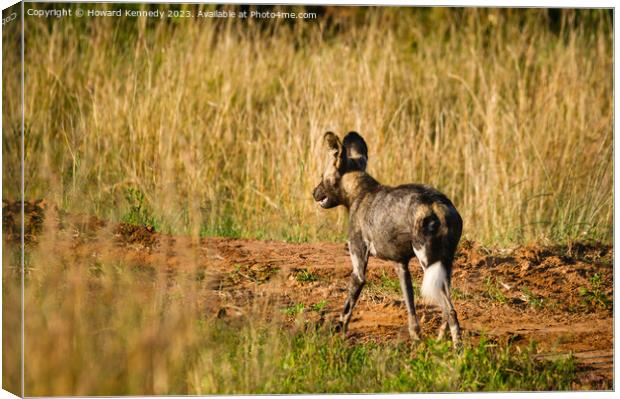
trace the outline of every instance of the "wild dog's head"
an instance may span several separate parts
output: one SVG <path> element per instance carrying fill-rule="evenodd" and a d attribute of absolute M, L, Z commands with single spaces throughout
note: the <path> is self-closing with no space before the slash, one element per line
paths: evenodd
<path fill-rule="evenodd" d="M 331 132 L 327 132 L 323 138 L 323 149 L 326 159 L 323 173 L 320 182 L 313 191 L 313 198 L 325 209 L 332 208 L 344 204 L 344 197 L 340 185 L 341 178 L 345 174 L 354 171 L 365 171 L 367 163 L 367 146 L 363 138 L 357 132 L 349 132 L 341 142 L 338 136 Z"/>

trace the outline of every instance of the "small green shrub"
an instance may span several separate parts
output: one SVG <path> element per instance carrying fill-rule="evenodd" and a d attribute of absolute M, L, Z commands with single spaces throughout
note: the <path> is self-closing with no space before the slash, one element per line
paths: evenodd
<path fill-rule="evenodd" d="M 129 187 L 125 193 L 125 198 L 129 206 L 128 211 L 122 216 L 121 220 L 126 223 L 136 225 L 150 226 L 156 231 L 160 231 L 160 226 L 152 211 L 148 205 L 144 194 L 137 188 Z"/>
<path fill-rule="evenodd" d="M 290 316 L 294 316 L 299 314 L 304 311 L 305 307 L 306 306 L 302 303 L 299 303 L 292 305 L 283 309 L 282 310 L 282 314 L 283 313 Z"/>
<path fill-rule="evenodd" d="M 317 281 L 319 280 L 319 276 L 311 272 L 306 269 L 302 269 L 297 272 L 295 277 L 297 281 L 302 282 L 312 282 Z"/>
<path fill-rule="evenodd" d="M 595 273 L 589 280 L 590 286 L 589 288 L 584 287 L 580 287 L 578 292 L 582 299 L 583 305 L 590 308 L 599 308 L 606 309 L 610 308 L 612 302 L 610 298 L 603 292 L 602 287 L 602 278 L 599 273 Z"/>
<path fill-rule="evenodd" d="M 309 308 L 314 311 L 319 312 L 324 309 L 328 302 L 326 301 L 328 300 L 321 300 L 321 301 L 314 304 Z"/>
<path fill-rule="evenodd" d="M 484 284 L 486 289 L 486 293 L 488 297 L 499 302 L 503 304 L 507 303 L 507 299 L 497 284 L 497 282 L 487 276 L 484 281 Z"/>

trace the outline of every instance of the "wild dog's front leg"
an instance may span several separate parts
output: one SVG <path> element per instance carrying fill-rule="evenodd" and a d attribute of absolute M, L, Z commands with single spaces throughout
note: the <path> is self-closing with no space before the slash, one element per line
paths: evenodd
<path fill-rule="evenodd" d="M 342 330 L 343 334 L 346 334 L 347 328 L 352 315 L 353 309 L 359 297 L 366 280 L 365 275 L 368 258 L 368 250 L 360 238 L 360 240 L 352 239 L 349 244 L 349 249 L 352 266 L 352 271 L 349 288 L 349 294 L 344 306 L 341 316 Z"/>
<path fill-rule="evenodd" d="M 419 340 L 421 337 L 421 332 L 418 319 L 415 310 L 414 294 L 412 284 L 410 272 L 407 263 L 397 263 L 395 266 L 398 277 L 399 277 L 401 289 L 404 297 L 408 313 L 408 328 L 410 336 L 413 340 Z"/>

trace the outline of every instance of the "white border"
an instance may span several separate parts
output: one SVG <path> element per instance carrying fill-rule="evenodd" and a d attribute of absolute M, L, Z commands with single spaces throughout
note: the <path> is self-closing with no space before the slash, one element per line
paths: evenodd
<path fill-rule="evenodd" d="M 503 1 L 491 0 L 427 0 L 423 1 L 401 0 L 376 0 L 372 1 L 356 0 L 290 0 L 286 1 L 278 0 L 274 1 L 262 0 L 238 1 L 185 1 L 179 0 L 157 1 L 133 1 L 121 1 L 117 3 L 202 3 L 263 4 L 298 4 L 321 5 L 384 5 L 407 6 L 499 7 L 574 8 L 615 8 L 616 4 L 615 0 L 594 0 L 590 1 L 576 0 Z M 442 394 L 398 394 L 399 398 L 407 398 L 422 397 L 426 399 L 465 398 L 531 398 L 535 397 L 552 398 L 581 398 L 585 396 L 589 398 L 615 398 L 615 392 L 577 392 L 547 392 L 525 393 L 472 393 L 462 394 L 458 393 Z M 618 161 L 620 157 L 615 150 L 615 132 L 618 126 L 618 121 L 614 118 L 614 228 L 620 221 L 620 217 L 615 211 L 619 202 L 615 194 L 615 186 L 618 169 Z M 615 349 L 615 333 L 618 329 L 618 312 L 614 295 L 614 386 L 618 380 L 618 353 Z M 0 0 L 1 9 L 4 9 L 16 3 L 16 0 Z M 614 116 L 617 103 L 615 95 L 619 87 L 616 79 L 614 78 Z M 0 399 L 16 397 L 6 391 L 0 390 Z M 619 47 L 618 40 L 614 31 L 614 61 Z M 394 395 L 376 394 L 372 397 L 384 399 L 397 397 Z M 105 1 L 56 1 L 67 3 L 96 3 Z M 323 397 L 333 398 L 351 397 L 355 395 L 319 395 Z M 614 294 L 616 293 L 616 281 L 615 277 L 616 265 L 614 256 Z M 266 398 L 276 398 L 289 395 L 261 395 Z M 312 398 L 318 395 L 294 395 L 298 398 Z M 230 398 L 230 396 L 210 396 L 214 398 Z M 167 396 L 171 398 L 185 398 L 188 396 Z M 2 349 L 0 344 L 0 365 L 2 360 Z M 614 77 L 618 69 L 614 62 Z M 614 229 L 614 248 L 615 250 L 616 237 Z M 0 294 L 0 318 L 2 300 Z M 2 154 L 0 150 L 0 165 L 2 161 Z M 2 173 L 0 169 L 0 183 L 2 180 Z M 0 343 L 3 335 L 0 330 Z M 615 32 L 615 11 L 614 13 L 614 30 Z M 253 396 L 235 396 L 241 398 Z M 2 49 L 0 39 L 0 55 Z M 0 130 L 2 125 L 0 116 Z M 137 398 L 149 398 L 147 397 L 133 397 Z M 0 80 L 0 91 L 2 86 Z M 2 253 L 0 248 L 0 257 Z"/>

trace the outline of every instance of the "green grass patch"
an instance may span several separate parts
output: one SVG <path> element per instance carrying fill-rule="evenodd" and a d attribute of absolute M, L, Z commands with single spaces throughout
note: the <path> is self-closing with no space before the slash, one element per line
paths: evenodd
<path fill-rule="evenodd" d="M 544 304 L 543 302 L 543 298 L 535 294 L 527 287 L 522 287 L 521 291 L 526 302 L 531 306 L 537 309 L 538 309 L 542 308 Z"/>
<path fill-rule="evenodd" d="M 487 276 L 484 281 L 484 283 L 486 290 L 486 294 L 489 298 L 494 300 L 503 304 L 507 303 L 507 297 L 503 293 L 499 287 L 498 282 L 491 278 L 492 277 Z"/>
<path fill-rule="evenodd" d="M 302 303 L 297 303 L 282 309 L 281 308 L 282 313 L 287 315 L 290 316 L 295 316 L 303 312 L 306 306 Z"/>
<path fill-rule="evenodd" d="M 322 300 L 314 304 L 310 307 L 312 311 L 318 312 L 322 311 L 328 303 L 327 300 Z"/>
<path fill-rule="evenodd" d="M 382 270 L 378 280 L 375 278 L 368 280 L 366 290 L 362 293 L 367 292 L 367 294 L 374 295 L 382 297 L 400 297 L 402 293 L 399 280 L 390 276 L 385 270 Z M 419 295 L 419 292 L 417 292 L 417 288 L 414 283 L 414 290 L 416 295 Z"/>
<path fill-rule="evenodd" d="M 473 295 L 469 293 L 464 292 L 455 287 L 451 287 L 451 298 L 454 300 L 465 300 L 472 299 Z"/>
<path fill-rule="evenodd" d="M 534 355 L 536 351 L 534 346 L 521 350 L 509 346 L 501 347 L 483 339 L 477 344 L 467 344 L 459 351 L 452 350 L 450 342 L 428 341 L 417 345 L 372 343 L 358 344 L 345 340 L 340 335 L 324 329 L 309 329 L 304 332 L 293 333 L 275 329 L 233 329 L 223 324 L 207 329 L 208 339 L 218 345 L 210 345 L 209 353 L 193 372 L 198 373 L 198 386 L 191 388 L 200 394 L 281 394 L 326 393 L 421 392 L 537 390 L 567 390 L 575 377 L 575 364 L 571 357 L 549 361 L 537 360 Z M 257 378 L 245 378 L 251 375 Z"/>
<path fill-rule="evenodd" d="M 316 274 L 311 272 L 306 269 L 301 269 L 297 271 L 295 275 L 295 279 L 299 282 L 311 282 L 318 281 L 320 277 Z"/>
<path fill-rule="evenodd" d="M 304 310 L 308 309 L 315 312 L 320 313 L 324 309 L 328 302 L 327 300 L 322 300 L 318 302 L 309 306 L 302 303 L 297 303 L 281 309 L 282 313 L 289 316 L 295 316 L 301 314 Z"/>
<path fill-rule="evenodd" d="M 595 273 L 589 280 L 589 287 L 580 287 L 578 291 L 584 306 L 588 308 L 594 308 L 607 309 L 611 307 L 612 301 L 605 293 L 602 288 L 602 277 L 599 273 Z"/>
<path fill-rule="evenodd" d="M 137 225 L 150 226 L 156 231 L 160 231 L 161 227 L 160 224 L 148 204 L 144 194 L 138 189 L 130 187 L 125 192 L 125 199 L 129 206 L 127 212 L 122 216 L 121 221 L 130 224 Z"/>

